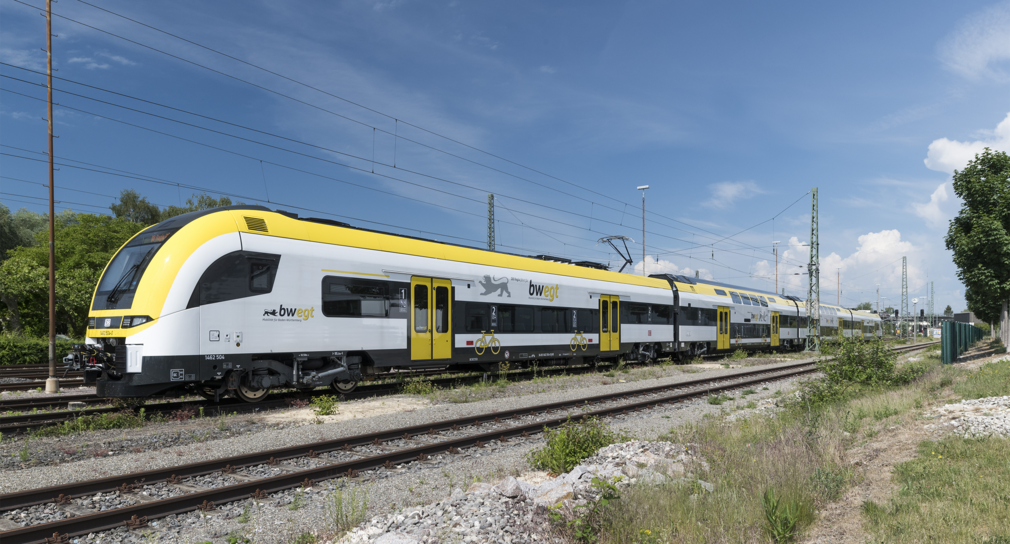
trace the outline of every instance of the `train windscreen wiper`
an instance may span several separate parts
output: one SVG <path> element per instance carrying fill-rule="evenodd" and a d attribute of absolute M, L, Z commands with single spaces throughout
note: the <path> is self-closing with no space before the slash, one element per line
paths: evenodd
<path fill-rule="evenodd" d="M 149 250 L 140 261 L 129 268 L 115 285 L 106 298 L 107 304 L 115 305 L 119 300 L 123 293 L 124 281 L 126 285 L 131 285 L 137 273 L 146 263 L 148 259 L 158 247 L 154 247 Z"/>

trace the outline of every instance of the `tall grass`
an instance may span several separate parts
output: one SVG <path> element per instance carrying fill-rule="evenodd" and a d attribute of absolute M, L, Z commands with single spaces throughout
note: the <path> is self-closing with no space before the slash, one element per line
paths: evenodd
<path fill-rule="evenodd" d="M 956 369 L 943 368 L 935 356 L 924 357 L 906 385 L 896 387 L 894 377 L 902 372 L 879 359 L 857 369 L 836 369 L 840 372 L 853 372 L 863 383 L 847 382 L 842 395 L 809 396 L 787 405 L 776 417 L 756 416 L 729 424 L 720 418 L 707 418 L 698 423 L 676 429 L 662 439 L 684 444 L 694 443 L 700 456 L 709 466 L 686 467 L 693 477 L 714 484 L 714 491 L 707 491 L 694 479 L 666 482 L 658 485 L 634 484 L 604 514 L 600 541 L 605 543 L 634 542 L 646 530 L 660 542 L 681 543 L 706 542 L 787 542 L 810 525 L 817 509 L 838 498 L 854 477 L 845 460 L 845 450 L 864 437 L 892 424 L 894 420 L 949 392 Z M 876 366 L 888 379 L 861 374 L 860 370 Z"/>

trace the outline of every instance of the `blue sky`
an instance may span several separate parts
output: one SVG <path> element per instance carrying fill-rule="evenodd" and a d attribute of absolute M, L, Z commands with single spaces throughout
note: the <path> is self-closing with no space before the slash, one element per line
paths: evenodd
<path fill-rule="evenodd" d="M 843 306 L 876 299 L 877 284 L 885 306 L 900 302 L 901 256 L 908 256 L 909 297 L 926 294 L 926 280 L 935 282 L 936 308 L 966 305 L 942 236 L 960 205 L 950 186 L 951 173 L 985 146 L 1010 151 L 1010 2 L 853 2 L 829 6 L 806 3 L 534 2 L 146 2 L 61 0 L 53 11 L 95 29 L 56 17 L 54 47 L 59 89 L 83 96 L 58 93 L 56 157 L 66 163 L 57 174 L 57 198 L 76 211 L 100 212 L 122 188 L 134 188 L 160 206 L 177 205 L 201 187 L 306 215 L 336 218 L 356 225 L 476 245 L 486 239 L 486 193 L 496 193 L 499 249 L 522 254 L 549 254 L 619 264 L 620 259 L 596 239 L 607 234 L 630 235 L 636 270 L 642 272 L 641 195 L 634 187 L 648 183 L 645 268 L 774 289 L 773 240 L 780 242 L 780 288 L 805 297 L 805 276 L 790 275 L 807 262 L 811 186 L 819 187 L 822 300 L 835 302 L 840 273 Z M 18 69 L 44 70 L 44 19 L 23 3 L 1 0 L 0 10 L 0 85 L 3 89 L 44 99 L 43 76 Z M 45 103 L 5 91 L 0 98 L 0 152 L 43 160 L 46 148 Z M 46 164 L 0 154 L 0 200 L 10 207 L 43 211 L 45 196 L 47 181 Z M 285 76 L 288 80 L 92 7 L 96 5 Z"/>

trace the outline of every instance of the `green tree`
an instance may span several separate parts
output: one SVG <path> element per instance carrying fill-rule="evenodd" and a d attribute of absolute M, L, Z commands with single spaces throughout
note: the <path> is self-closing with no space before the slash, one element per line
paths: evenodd
<path fill-rule="evenodd" d="M 158 223 L 161 219 L 161 211 L 158 206 L 149 202 L 146 197 L 142 197 L 135 191 L 131 189 L 125 189 L 121 191 L 118 203 L 113 203 L 110 208 L 117 218 L 136 223 L 147 225 Z"/>
<path fill-rule="evenodd" d="M 81 334 L 84 330 L 90 302 L 99 277 L 114 253 L 130 238 L 142 229 L 144 225 L 103 215 L 73 214 L 72 219 L 62 215 L 61 220 L 56 222 L 56 300 L 57 330 L 62 333 Z M 0 298 L 7 306 L 6 315 L 0 316 L 0 324 L 9 332 L 23 332 L 32 335 L 44 335 L 48 330 L 48 229 L 36 233 L 35 245 L 16 247 L 9 252 L 9 258 L 0 263 Z"/>
<path fill-rule="evenodd" d="M 947 305 L 944 311 L 944 315 L 949 317 L 953 315 L 953 311 L 950 305 Z"/>
<path fill-rule="evenodd" d="M 895 313 L 894 312 L 894 308 L 890 306 L 888 306 L 884 309 L 884 313 L 891 314 Z"/>
<path fill-rule="evenodd" d="M 857 305 L 855 309 L 857 310 L 868 311 L 872 310 L 872 304 L 869 302 L 862 302 Z"/>
<path fill-rule="evenodd" d="M 219 199 L 215 199 L 204 193 L 200 195 L 195 194 L 187 200 L 186 206 L 182 207 L 174 206 L 170 206 L 161 212 L 161 220 L 163 220 L 189 212 L 206 210 L 234 205 L 231 199 L 224 195 Z M 242 204 L 242 202 L 238 202 L 234 204 Z"/>
<path fill-rule="evenodd" d="M 982 321 L 998 321 L 1010 298 L 1010 157 L 1004 152 L 995 152 L 986 147 L 983 152 L 970 161 L 963 170 L 954 172 L 952 184 L 955 193 L 963 202 L 959 215 L 951 221 L 945 241 L 947 249 L 952 251 L 959 278 L 965 286 L 969 308 Z"/>
<path fill-rule="evenodd" d="M 47 214 L 41 214 L 29 211 L 25 208 L 21 208 L 17 212 L 11 213 L 8 207 L 0 203 L 0 260 L 4 260 L 8 252 L 16 247 L 35 244 L 35 233 L 48 229 L 48 221 Z"/>

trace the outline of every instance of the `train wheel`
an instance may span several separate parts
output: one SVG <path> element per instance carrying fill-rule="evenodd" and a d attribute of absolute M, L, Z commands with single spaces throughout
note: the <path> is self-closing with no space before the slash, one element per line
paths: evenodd
<path fill-rule="evenodd" d="M 267 396 L 270 388 L 253 388 L 245 384 L 240 384 L 236 390 L 235 390 L 237 397 L 246 402 L 254 403 L 260 401 Z"/>
<path fill-rule="evenodd" d="M 354 381 L 348 381 L 340 382 L 334 381 L 329 385 L 337 392 L 341 394 L 346 394 L 351 392 L 357 388 L 358 382 Z"/>

